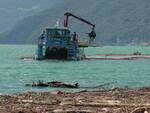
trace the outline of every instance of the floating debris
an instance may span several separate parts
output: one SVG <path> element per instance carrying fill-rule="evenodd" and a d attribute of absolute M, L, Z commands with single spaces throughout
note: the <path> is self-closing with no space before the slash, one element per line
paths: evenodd
<path fill-rule="evenodd" d="M 43 81 L 39 81 L 38 83 L 26 84 L 26 86 L 39 87 L 51 87 L 64 88 L 79 88 L 79 84 L 77 83 L 73 84 L 62 82 L 57 81 L 47 82 L 44 83 Z"/>
<path fill-rule="evenodd" d="M 101 84 L 97 86 L 92 87 L 91 85 L 91 87 L 87 87 L 79 86 L 79 83 L 75 83 L 75 84 L 68 83 L 56 81 L 48 82 L 44 82 L 39 80 L 38 83 L 33 82 L 32 84 L 26 84 L 26 86 L 37 87 L 48 87 L 63 88 L 73 88 L 88 89 L 102 89 L 106 90 L 107 88 L 107 90 L 111 89 L 107 86 L 113 85 L 118 82 L 109 82 Z"/>
<path fill-rule="evenodd" d="M 133 55 L 142 55 L 142 53 L 138 51 L 136 52 L 134 52 Z"/>

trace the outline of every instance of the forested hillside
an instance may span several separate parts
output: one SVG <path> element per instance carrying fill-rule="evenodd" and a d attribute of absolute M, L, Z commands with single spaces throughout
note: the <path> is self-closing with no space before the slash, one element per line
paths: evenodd
<path fill-rule="evenodd" d="M 148 0 L 79 0 L 64 0 L 64 3 L 58 4 L 55 5 L 55 6 L 36 14 L 36 15 L 25 18 L 18 23 L 11 31 L 4 34 L 3 35 L 0 39 L 2 43 L 35 43 L 36 39 L 45 27 L 48 26 L 52 27 L 55 23 L 58 18 L 60 18 L 62 24 L 63 22 L 63 14 L 68 11 L 85 18 L 96 24 L 97 37 L 96 39 L 98 43 L 105 45 L 119 45 L 134 44 L 149 43 L 150 41 L 150 1 Z M 89 31 L 89 26 L 76 20 L 72 18 L 70 18 L 70 28 L 74 31 L 79 31 L 83 34 L 84 34 Z"/>

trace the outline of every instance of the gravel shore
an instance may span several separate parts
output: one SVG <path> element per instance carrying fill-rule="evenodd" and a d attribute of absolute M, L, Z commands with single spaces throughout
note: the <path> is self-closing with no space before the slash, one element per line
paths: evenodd
<path fill-rule="evenodd" d="M 148 88 L 130 89 L 125 89 L 115 88 L 111 90 L 88 91 L 84 91 L 73 93 L 69 93 L 58 91 L 43 92 L 39 93 L 33 92 L 28 92 L 23 94 L 3 95 L 0 96 L 0 113 L 150 113 L 150 87 L 146 87 Z"/>

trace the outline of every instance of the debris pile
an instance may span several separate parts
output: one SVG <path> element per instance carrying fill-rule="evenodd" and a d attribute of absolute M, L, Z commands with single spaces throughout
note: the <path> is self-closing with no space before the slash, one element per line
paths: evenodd
<path fill-rule="evenodd" d="M 39 87 L 51 87 L 64 88 L 79 88 L 79 84 L 77 83 L 73 84 L 62 82 L 57 81 L 47 82 L 39 81 L 38 83 L 26 84 L 26 86 Z"/>
<path fill-rule="evenodd" d="M 1 95 L 0 98 L 0 113 L 150 113 L 150 88 L 129 89 L 124 89 L 126 90 L 114 88 L 113 90 L 106 90 L 88 91 L 84 91 L 73 93 L 69 93 L 58 91 L 53 91 L 40 93 L 30 92 L 22 94 L 6 95 Z"/>

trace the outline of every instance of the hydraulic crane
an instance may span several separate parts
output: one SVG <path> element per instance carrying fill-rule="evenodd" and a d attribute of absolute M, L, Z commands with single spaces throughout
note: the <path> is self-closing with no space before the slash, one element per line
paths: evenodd
<path fill-rule="evenodd" d="M 71 13 L 68 12 L 64 14 L 64 27 L 68 27 L 69 21 L 69 17 L 71 16 L 89 25 L 92 26 L 92 31 L 89 33 L 87 33 L 91 39 L 95 39 L 96 35 L 95 28 L 95 24 L 93 24 L 90 22 L 82 18 Z"/>

